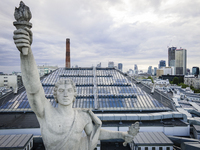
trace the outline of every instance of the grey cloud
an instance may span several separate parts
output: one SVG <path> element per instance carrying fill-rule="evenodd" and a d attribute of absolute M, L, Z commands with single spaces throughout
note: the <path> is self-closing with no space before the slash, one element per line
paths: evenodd
<path fill-rule="evenodd" d="M 37 64 L 42 65 L 44 64 L 64 66 L 65 56 L 65 42 L 66 38 L 70 38 L 71 44 L 71 59 L 73 65 L 88 66 L 96 65 L 96 63 L 102 62 L 103 66 L 107 66 L 108 61 L 114 61 L 116 65 L 119 62 L 123 63 L 126 70 L 133 68 L 133 64 L 138 64 L 139 68 L 144 69 L 151 65 L 157 67 L 158 62 L 162 59 L 167 60 L 167 46 L 179 46 L 188 49 L 188 66 L 199 65 L 198 61 L 196 60 L 200 53 L 199 48 L 200 31 L 199 26 L 200 22 L 197 18 L 200 5 L 198 1 L 182 1 L 169 7 L 165 7 L 168 1 L 150 1 L 146 0 L 138 1 L 130 1 L 129 8 L 126 8 L 125 2 L 121 0 L 104 0 L 100 1 L 84 0 L 80 1 L 76 0 L 69 0 L 65 1 L 61 0 L 54 1 L 40 0 L 33 1 L 28 0 L 24 3 L 30 7 L 33 17 L 30 22 L 34 23 L 32 28 L 34 39 L 32 46 L 33 51 Z M 19 54 L 15 47 L 12 38 L 12 34 L 15 29 L 12 24 L 14 17 L 13 18 L 14 7 L 19 5 L 17 1 L 9 0 L 0 2 L 0 17 L 6 21 L 0 23 L 1 30 L 0 33 L 0 55 L 4 57 L 0 62 L 0 71 L 6 68 L 2 66 L 12 66 L 12 64 L 19 64 Z M 128 9 L 130 9 L 129 15 L 136 15 L 145 13 L 149 11 L 154 13 L 163 22 L 157 22 L 147 21 L 142 23 L 140 19 L 136 20 L 132 20 L 128 23 L 116 22 L 109 12 L 111 8 L 122 13 Z M 129 17 L 124 13 L 124 17 Z M 182 9 L 176 9 L 180 7 Z M 171 44 L 167 45 L 172 41 Z M 191 59 L 191 57 L 196 59 Z"/>

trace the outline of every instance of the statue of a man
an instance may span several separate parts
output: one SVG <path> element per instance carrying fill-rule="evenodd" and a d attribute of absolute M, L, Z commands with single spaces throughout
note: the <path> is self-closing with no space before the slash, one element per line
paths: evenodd
<path fill-rule="evenodd" d="M 14 31 L 14 35 L 13 38 L 17 48 L 21 52 L 20 56 L 21 60 L 21 69 L 23 82 L 25 87 L 29 102 L 32 109 L 36 115 L 40 125 L 42 137 L 44 142 L 45 148 L 49 150 L 92 150 L 96 147 L 98 140 L 115 139 L 124 139 L 124 141 L 130 143 L 134 137 L 126 132 L 110 131 L 102 129 L 101 126 L 102 122 L 99 118 L 95 116 L 91 110 L 75 109 L 72 108 L 73 101 L 76 99 L 77 94 L 75 85 L 72 80 L 67 79 L 58 81 L 55 85 L 54 94 L 55 99 L 58 103 L 58 107 L 54 108 L 49 101 L 45 98 L 45 94 L 42 86 L 40 80 L 36 64 L 33 55 L 31 48 L 32 38 L 32 33 L 30 29 L 26 27 L 20 28 Z M 21 49 L 28 46 L 28 55 L 23 55 Z M 83 137 L 83 132 L 84 130 L 87 136 Z M 135 129 L 137 135 L 139 127 Z"/>

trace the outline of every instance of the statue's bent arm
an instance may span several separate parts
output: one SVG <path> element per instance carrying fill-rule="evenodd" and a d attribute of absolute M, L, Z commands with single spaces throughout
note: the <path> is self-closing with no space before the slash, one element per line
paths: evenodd
<path fill-rule="evenodd" d="M 128 133 L 127 132 L 113 131 L 107 130 L 100 128 L 99 127 L 101 127 L 102 123 L 100 119 L 90 110 L 88 110 L 88 112 L 91 118 L 94 123 L 95 128 L 96 129 L 98 129 L 99 128 L 99 130 L 95 131 L 100 133 L 95 133 L 95 135 L 93 136 L 97 136 L 98 134 L 98 141 L 99 140 L 117 139 L 125 139 L 126 135 L 127 136 L 129 137 Z M 89 122 L 85 129 L 87 135 L 90 135 L 92 133 L 92 129 L 94 129 L 94 128 L 90 127 L 92 126 L 92 121 L 90 124 Z M 97 138 L 97 137 L 95 137 L 92 138 Z M 130 135 L 131 138 L 132 136 Z"/>
<path fill-rule="evenodd" d="M 25 28 L 14 31 L 14 35 L 13 38 L 16 45 L 16 46 L 20 52 L 22 52 L 22 48 L 25 46 L 28 47 L 28 55 L 24 55 L 21 53 L 20 53 L 21 63 L 21 67 L 22 77 L 23 83 L 26 89 L 26 91 L 30 105 L 32 109 L 38 117 L 43 117 L 44 109 L 44 101 L 46 100 L 45 96 L 44 91 L 40 82 L 39 74 L 38 71 L 34 57 L 32 53 L 31 47 L 32 39 L 32 34 L 31 30 L 25 27 Z"/>

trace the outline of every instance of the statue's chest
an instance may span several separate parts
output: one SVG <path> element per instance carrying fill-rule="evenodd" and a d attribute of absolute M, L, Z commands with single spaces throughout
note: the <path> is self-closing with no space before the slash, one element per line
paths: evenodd
<path fill-rule="evenodd" d="M 73 120 L 72 116 L 71 118 L 58 117 L 48 117 L 48 116 L 44 119 L 46 119 L 45 122 L 47 129 L 47 131 L 48 129 L 50 133 L 51 132 L 55 134 L 55 133 L 58 134 L 65 134 L 63 133 L 69 132 L 70 129 L 72 125 L 74 120 Z"/>
<path fill-rule="evenodd" d="M 54 134 L 61 135 L 68 133 L 73 128 L 73 130 L 74 134 L 78 134 L 82 133 L 83 130 L 85 125 L 84 124 L 78 116 L 77 117 L 75 120 L 74 117 L 68 117 L 62 116 L 54 117 L 50 116 L 46 116 L 45 121 L 46 119 L 45 123 L 47 128 L 46 128 L 49 132 Z"/>

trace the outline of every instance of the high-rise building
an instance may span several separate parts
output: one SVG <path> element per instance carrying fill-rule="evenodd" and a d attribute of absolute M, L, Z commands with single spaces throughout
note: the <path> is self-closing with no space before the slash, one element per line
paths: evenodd
<path fill-rule="evenodd" d="M 190 75 L 190 69 L 188 67 L 186 70 L 186 75 Z"/>
<path fill-rule="evenodd" d="M 199 74 L 199 67 L 193 67 L 192 70 L 192 74 L 196 76 L 200 75 Z"/>
<path fill-rule="evenodd" d="M 178 75 L 184 75 L 186 74 L 187 62 L 187 50 L 185 49 L 179 48 L 181 49 L 176 49 L 175 54 L 175 74 Z"/>
<path fill-rule="evenodd" d="M 100 68 L 101 68 L 101 61 L 98 65 L 97 63 L 97 67 Z"/>
<path fill-rule="evenodd" d="M 134 64 L 134 70 L 135 74 L 138 74 L 138 68 L 137 64 Z"/>
<path fill-rule="evenodd" d="M 154 75 L 156 75 L 157 69 L 157 67 L 154 67 Z"/>
<path fill-rule="evenodd" d="M 159 69 L 163 67 L 166 67 L 166 61 L 164 60 L 160 60 L 159 63 Z"/>
<path fill-rule="evenodd" d="M 114 68 L 114 62 L 108 62 L 108 68 Z"/>
<path fill-rule="evenodd" d="M 171 67 L 173 66 L 174 68 L 175 64 L 175 53 L 176 47 L 169 47 L 168 50 L 168 66 Z"/>
<path fill-rule="evenodd" d="M 152 75 L 152 66 L 149 66 L 148 68 L 148 72 L 147 73 L 151 75 Z"/>
<path fill-rule="evenodd" d="M 121 71 L 123 71 L 123 64 L 122 63 L 118 63 L 118 69 Z"/>

